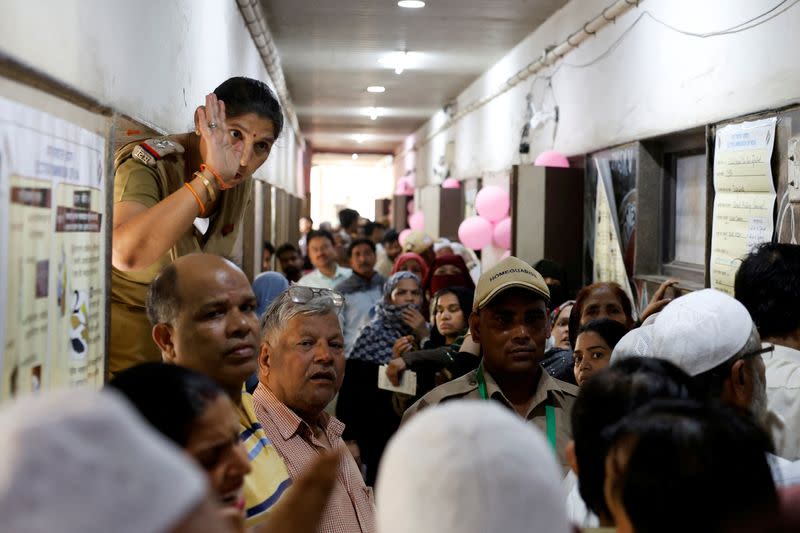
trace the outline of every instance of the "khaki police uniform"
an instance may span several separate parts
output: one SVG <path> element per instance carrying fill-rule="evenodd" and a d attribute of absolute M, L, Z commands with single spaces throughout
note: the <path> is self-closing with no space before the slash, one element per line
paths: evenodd
<path fill-rule="evenodd" d="M 148 267 L 143 270 L 124 272 L 112 267 L 111 302 L 111 337 L 109 353 L 109 372 L 113 374 L 143 362 L 161 360 L 160 351 L 152 339 L 152 328 L 145 312 L 145 296 L 150 282 L 164 267 L 178 257 L 192 253 L 201 252 L 230 256 L 241 228 L 243 215 L 251 197 L 252 180 L 248 179 L 231 190 L 221 191 L 219 207 L 209 218 L 207 231 L 203 233 L 193 224 L 168 252 Z M 191 173 L 187 177 L 182 145 L 167 137 L 133 142 L 119 149 L 115 155 L 114 202 L 133 201 L 150 208 L 181 188 L 186 181 L 192 181 Z"/>
<path fill-rule="evenodd" d="M 529 422 L 547 435 L 546 408 L 547 404 L 553 406 L 555 414 L 556 453 L 565 475 L 569 469 L 564 453 L 566 445 L 572 438 L 570 416 L 571 410 L 579 390 L 577 386 L 555 379 L 542 369 L 540 379 L 525 418 Z M 478 370 L 474 370 L 461 377 L 437 387 L 421 398 L 405 412 L 402 421 L 404 423 L 421 409 L 433 405 L 452 400 L 463 399 L 481 399 L 477 377 Z M 481 366 L 486 383 L 486 392 L 488 397 L 505 405 L 513 410 L 512 404 L 503 394 L 494 378 Z"/>

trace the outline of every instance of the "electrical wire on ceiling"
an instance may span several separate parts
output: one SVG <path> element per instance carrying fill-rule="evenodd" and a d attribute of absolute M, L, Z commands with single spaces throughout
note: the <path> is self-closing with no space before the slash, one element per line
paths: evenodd
<path fill-rule="evenodd" d="M 614 52 L 628 35 L 638 24 L 644 18 L 648 18 L 673 32 L 686 36 L 703 39 L 720 36 L 731 35 L 749 30 L 761 25 L 775 18 L 796 5 L 800 0 L 783 0 L 774 7 L 746 21 L 724 29 L 705 33 L 699 33 L 683 30 L 667 23 L 656 17 L 650 11 L 644 10 L 622 33 L 605 51 L 590 61 L 578 64 L 563 62 L 551 73 L 550 78 L 561 68 L 566 67 L 576 69 L 587 68 L 594 65 Z M 784 5 L 786 6 L 776 13 L 772 13 Z"/>
<path fill-rule="evenodd" d="M 703 33 L 687 31 L 666 23 L 647 10 L 641 12 L 637 18 L 631 23 L 609 47 L 592 60 L 582 63 L 561 62 L 546 76 L 535 75 L 540 71 L 553 66 L 567 54 L 575 49 L 585 40 L 595 35 L 597 31 L 619 17 L 630 9 L 639 5 L 640 0 L 621 0 L 608 6 L 598 16 L 591 19 L 559 45 L 546 48 L 540 58 L 528 64 L 508 79 L 494 92 L 488 96 L 470 103 L 441 126 L 429 134 L 422 141 L 416 142 L 411 150 L 416 150 L 426 145 L 437 135 L 453 126 L 465 116 L 477 110 L 527 79 L 534 75 L 531 92 L 537 79 L 546 79 L 550 83 L 557 72 L 564 67 L 575 69 L 589 68 L 612 54 L 639 23 L 646 18 L 675 33 L 690 37 L 703 39 L 731 35 L 753 29 L 774 19 L 798 4 L 800 0 L 782 0 L 771 8 L 754 17 L 727 28 Z M 552 96 L 555 102 L 555 93 L 551 91 Z"/>

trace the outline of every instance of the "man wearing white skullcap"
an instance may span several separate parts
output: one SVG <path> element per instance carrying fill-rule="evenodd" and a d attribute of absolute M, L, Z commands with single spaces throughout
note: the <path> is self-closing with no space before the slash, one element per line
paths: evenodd
<path fill-rule="evenodd" d="M 493 532 L 516 533 L 566 533 L 572 531 L 567 519 L 560 487 L 561 472 L 551 447 L 541 432 L 497 402 L 460 400 L 426 409 L 403 426 L 389 443 L 379 469 L 376 490 L 378 506 L 378 532 L 383 533 L 476 533 Z"/>
<path fill-rule="evenodd" d="M 16 533 L 194 533 L 229 532 L 229 526 L 223 522 L 208 494 L 205 477 L 191 462 L 187 456 L 158 434 L 116 393 L 77 389 L 21 399 L 0 410 L 0 451 L 4 464 L 0 474 L 0 530 Z"/>
<path fill-rule="evenodd" d="M 765 368 L 762 354 L 773 351 L 772 345 L 762 348 L 760 336 L 746 308 L 734 298 L 718 290 L 705 289 L 690 293 L 671 302 L 641 331 L 634 330 L 621 339 L 611 356 L 611 364 L 634 355 L 655 357 L 672 362 L 691 376 L 699 393 L 709 399 L 719 400 L 723 403 L 750 413 L 765 430 L 775 415 L 768 410 L 767 403 Z M 800 484 L 800 462 L 796 463 L 772 456 L 776 485 Z"/>
<path fill-rule="evenodd" d="M 611 364 L 632 355 L 657 357 L 671 362 L 686 372 L 702 385 L 710 397 L 717 398 L 728 404 L 750 411 L 759 419 L 766 417 L 766 400 L 764 386 L 764 368 L 760 338 L 749 314 L 742 304 L 721 291 L 705 289 L 681 297 L 669 303 L 651 323 L 631 332 L 620 340 L 611 357 Z"/>

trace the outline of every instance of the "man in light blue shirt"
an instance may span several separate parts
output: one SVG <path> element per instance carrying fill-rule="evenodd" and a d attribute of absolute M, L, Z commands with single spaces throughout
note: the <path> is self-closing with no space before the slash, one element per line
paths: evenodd
<path fill-rule="evenodd" d="M 340 317 L 345 345 L 345 354 L 348 354 L 362 326 L 372 318 L 372 308 L 382 296 L 383 284 L 387 279 L 375 271 L 376 257 L 376 246 L 371 240 L 364 238 L 355 240 L 348 246 L 348 256 L 353 273 L 350 277 L 336 285 L 335 290 L 345 296 L 345 305 Z"/>
<path fill-rule="evenodd" d="M 353 270 L 337 265 L 336 254 L 333 237 L 330 232 L 323 230 L 311 230 L 307 236 L 308 256 L 315 269 L 300 279 L 297 284 L 311 287 L 332 289 L 339 283 L 351 276 Z"/>

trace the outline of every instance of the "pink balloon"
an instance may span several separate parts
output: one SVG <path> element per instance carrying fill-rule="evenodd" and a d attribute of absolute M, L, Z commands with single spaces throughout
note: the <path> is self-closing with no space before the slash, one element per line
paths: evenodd
<path fill-rule="evenodd" d="M 499 248 L 506 249 L 510 249 L 511 245 L 511 232 L 512 226 L 510 217 L 506 217 L 495 225 L 493 232 L 493 243 Z"/>
<path fill-rule="evenodd" d="M 510 257 L 511 253 L 511 251 L 510 250 L 506 250 L 500 257 L 500 260 Z"/>
<path fill-rule="evenodd" d="M 465 246 L 474 250 L 479 250 L 490 244 L 492 237 L 492 223 L 480 216 L 472 216 L 464 220 L 460 225 L 458 231 L 459 241 Z"/>
<path fill-rule="evenodd" d="M 403 245 L 404 247 L 405 241 L 408 236 L 412 231 L 412 230 L 407 228 L 401 231 L 398 236 L 398 240 L 402 248 Z"/>
<path fill-rule="evenodd" d="M 408 222 L 409 226 L 412 230 L 424 231 L 424 214 L 421 212 L 415 212 L 408 218 Z"/>
<path fill-rule="evenodd" d="M 475 203 L 476 210 L 480 216 L 491 222 L 497 222 L 507 216 L 510 204 L 509 194 L 501 188 L 496 186 L 488 186 L 481 189 L 476 196 Z"/>
<path fill-rule="evenodd" d="M 442 188 L 449 189 L 458 189 L 461 187 L 460 183 L 457 179 L 453 178 L 448 178 L 444 180 L 442 184 Z"/>
<path fill-rule="evenodd" d="M 411 214 L 412 213 L 413 213 L 415 209 L 415 205 L 414 200 L 409 200 L 407 204 L 407 213 Z"/>
<path fill-rule="evenodd" d="M 549 150 L 541 153 L 535 160 L 534 164 L 537 166 L 564 168 L 569 168 L 569 162 L 565 155 L 553 150 Z"/>

